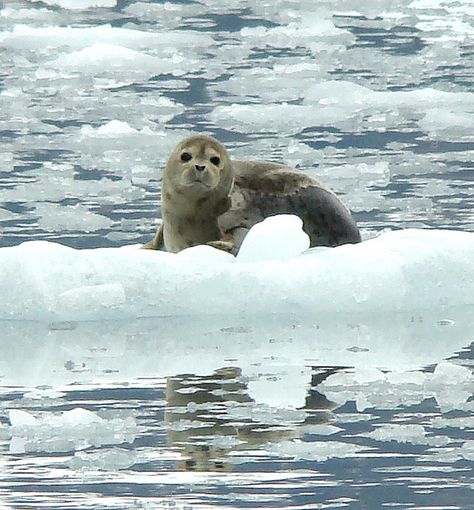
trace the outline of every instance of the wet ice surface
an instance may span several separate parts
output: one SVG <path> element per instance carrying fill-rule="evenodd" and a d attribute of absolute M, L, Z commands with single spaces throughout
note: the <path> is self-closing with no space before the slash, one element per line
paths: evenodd
<path fill-rule="evenodd" d="M 5 2 L 0 14 L 0 230 L 0 247 L 15 246 L 25 240 L 50 240 L 78 248 L 117 247 L 150 239 L 159 213 L 161 167 L 171 148 L 184 134 L 202 130 L 221 138 L 236 158 L 255 157 L 293 164 L 327 182 L 354 211 L 366 239 L 396 228 L 446 228 L 474 232 L 474 137 L 474 11 L 471 2 L 443 0 L 258 2 L 250 0 L 152 3 L 108 0 L 49 0 L 41 2 Z M 0 323 L 0 502 L 7 508 L 256 508 L 471 508 L 474 460 L 472 306 L 453 308 L 444 300 L 437 309 L 368 315 L 306 313 L 257 318 L 176 319 L 82 323 L 69 320 Z M 439 290 L 427 277 L 443 264 L 437 256 L 419 269 L 431 301 Z M 113 283 L 100 294 L 114 303 L 125 296 Z M 88 296 L 74 292 L 60 302 L 67 310 Z M 451 276 L 465 290 L 472 280 L 469 271 L 457 274 Z M 353 286 L 352 290 L 364 303 L 371 288 Z M 1 307 L 17 305 L 10 293 Z M 452 287 L 450 296 L 461 299 Z"/>

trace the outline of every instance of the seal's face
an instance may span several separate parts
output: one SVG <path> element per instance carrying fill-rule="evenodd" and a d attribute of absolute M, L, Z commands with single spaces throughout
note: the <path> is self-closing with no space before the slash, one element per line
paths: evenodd
<path fill-rule="evenodd" d="M 165 174 L 166 179 L 175 189 L 180 190 L 190 196 L 202 196 L 213 192 L 220 187 L 230 187 L 228 176 L 231 167 L 229 158 L 225 149 L 217 140 L 203 135 L 190 137 L 179 143 L 172 153 L 168 161 Z"/>

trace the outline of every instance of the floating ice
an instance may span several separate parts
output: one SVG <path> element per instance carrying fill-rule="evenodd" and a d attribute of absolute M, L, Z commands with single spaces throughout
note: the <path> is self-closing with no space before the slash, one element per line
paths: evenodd
<path fill-rule="evenodd" d="M 81 131 L 81 138 L 108 138 L 121 137 L 127 135 L 135 135 L 139 134 L 143 136 L 151 136 L 153 135 L 164 136 L 164 133 L 154 133 L 147 127 L 140 131 L 132 127 L 126 122 L 118 120 L 112 120 L 97 128 L 94 128 L 88 125 L 82 126 Z"/>
<path fill-rule="evenodd" d="M 117 447 L 92 453 L 80 451 L 75 453 L 74 457 L 68 461 L 68 466 L 74 469 L 91 469 L 95 470 L 97 469 L 110 471 L 111 470 L 117 470 L 129 468 L 135 464 L 137 456 L 135 452 L 121 448 Z"/>
<path fill-rule="evenodd" d="M 59 230 L 66 231 L 73 231 L 90 232 L 111 227 L 114 222 L 110 219 L 102 215 L 91 212 L 88 208 L 80 204 L 72 206 L 66 206 L 53 203 L 44 202 L 35 205 L 35 215 L 39 215 L 38 224 L 42 229 L 49 231 L 55 231 Z"/>
<path fill-rule="evenodd" d="M 293 134 L 302 131 L 305 127 L 317 125 L 332 125 L 337 121 L 343 121 L 346 117 L 344 111 L 334 112 L 323 114 L 315 107 L 292 104 L 255 104 L 249 105 L 236 103 L 229 105 L 217 106 L 211 113 L 211 119 L 220 126 L 231 127 L 242 132 L 247 131 L 250 125 L 252 130 L 264 132 L 277 132 L 281 134 Z"/>
<path fill-rule="evenodd" d="M 0 33 L 0 41 L 6 48 L 25 49 L 34 49 L 38 47 L 55 48 L 61 48 L 66 47 L 79 50 L 97 44 L 99 48 L 103 45 L 118 45 L 137 50 L 153 47 L 162 49 L 169 53 L 167 49 L 175 48 L 172 54 L 176 53 L 176 48 L 185 47 L 196 47 L 209 46 L 213 41 L 212 37 L 204 33 L 195 31 L 174 31 L 164 32 L 135 30 L 126 28 L 113 27 L 110 25 L 105 24 L 92 27 L 66 27 L 52 26 L 41 28 L 36 28 L 25 25 L 17 25 L 10 31 Z"/>
<path fill-rule="evenodd" d="M 8 6 L 4 6 L 3 8 L 0 8 L 0 18 L 8 18 L 8 20 L 12 20 L 24 22 L 27 21 L 42 21 L 50 23 L 54 23 L 59 21 L 60 17 L 57 12 L 43 8 L 16 8 Z"/>
<path fill-rule="evenodd" d="M 288 134 L 298 133 L 306 127 L 321 126 L 336 126 L 342 129 L 356 131 L 368 128 L 385 130 L 391 127 L 403 125 L 410 120 L 417 120 L 422 117 L 421 124 L 425 129 L 444 130 L 457 126 L 465 133 L 472 124 L 472 114 L 474 114 L 474 94 L 467 92 L 447 92 L 430 88 L 402 91 L 377 91 L 352 82 L 340 80 L 328 80 L 313 85 L 304 90 L 304 104 L 275 103 L 250 105 L 238 103 L 216 107 L 210 117 L 220 125 L 230 125 L 234 128 L 240 130 L 250 127 L 254 130 L 267 132 L 271 131 Z M 449 112 L 440 116 L 434 121 L 432 117 L 433 103 Z M 358 126 L 354 119 L 358 119 Z"/>
<path fill-rule="evenodd" d="M 429 425 L 433 428 L 445 429 L 446 427 L 451 428 L 457 428 L 462 430 L 467 429 L 474 431 L 474 415 L 470 416 L 458 417 L 449 418 L 439 417 L 434 418 Z"/>
<path fill-rule="evenodd" d="M 364 435 L 378 441 L 395 441 L 401 443 L 407 443 L 420 445 L 441 446 L 447 445 L 450 442 L 448 438 L 444 436 L 427 436 L 427 434 L 424 426 L 419 424 L 382 424 L 373 431 Z"/>
<path fill-rule="evenodd" d="M 281 457 L 288 457 L 297 460 L 313 460 L 321 462 L 334 458 L 344 458 L 356 456 L 360 452 L 369 448 L 347 442 L 329 441 L 317 441 L 307 442 L 296 440 L 294 441 L 275 442 L 268 445 L 266 450 L 269 454 Z"/>
<path fill-rule="evenodd" d="M 0 222 L 3 221 L 9 221 L 14 219 L 17 218 L 17 214 L 13 213 L 10 211 L 6 209 L 2 208 L 0 208 Z"/>
<path fill-rule="evenodd" d="M 429 133 L 432 137 L 444 140 L 451 140 L 455 141 L 474 140 L 473 130 L 474 132 L 474 106 L 470 112 L 460 111 L 453 111 L 447 108 L 436 108 L 428 110 L 424 117 L 420 119 L 418 123 L 424 131 Z"/>
<path fill-rule="evenodd" d="M 331 19 L 320 19 L 310 16 L 298 23 L 293 22 L 283 26 L 268 28 L 262 26 L 252 27 L 248 27 L 241 29 L 240 34 L 244 41 L 250 41 L 252 45 L 258 46 L 258 45 L 287 48 L 294 48 L 301 45 L 311 46 L 316 39 L 335 39 L 338 44 L 348 44 L 353 41 L 353 37 L 350 32 L 336 27 Z"/>
<path fill-rule="evenodd" d="M 23 453 L 27 451 L 59 451 L 80 450 L 93 445 L 98 446 L 107 444 L 112 445 L 133 441 L 138 431 L 135 419 L 130 416 L 112 416 L 108 418 L 102 418 L 95 413 L 83 408 L 76 408 L 57 414 L 43 411 L 36 416 L 29 412 L 17 409 L 11 409 L 8 413 L 10 424 L 10 433 L 12 437 L 10 447 L 11 453 Z"/>
<path fill-rule="evenodd" d="M 224 91 L 238 102 L 242 95 L 249 96 L 253 96 L 257 95 L 267 101 L 289 101 L 303 97 L 310 84 L 321 80 L 321 71 L 320 66 L 316 60 L 303 63 L 290 60 L 289 62 L 277 63 L 270 68 L 262 67 L 253 67 L 249 69 L 242 69 L 227 80 L 218 82 L 211 86 L 211 90 Z M 289 80 L 291 80 L 291 86 L 289 87 Z"/>
<path fill-rule="evenodd" d="M 51 6 L 58 6 L 64 9 L 77 10 L 83 10 L 93 8 L 102 7 L 106 8 L 115 7 L 117 4 L 117 0 L 33 0 L 33 2 L 41 2 Z"/>
<path fill-rule="evenodd" d="M 176 62 L 171 58 L 167 59 L 155 57 L 139 51 L 134 50 L 118 45 L 102 43 L 96 43 L 91 46 L 75 52 L 61 56 L 45 65 L 56 68 L 62 73 L 69 71 L 78 72 L 85 74 L 89 74 L 116 77 L 117 73 L 124 72 L 132 74 L 141 79 L 145 79 L 160 74 L 183 74 L 182 71 L 177 70 Z"/>
<path fill-rule="evenodd" d="M 433 373 L 415 372 L 401 372 L 397 371 L 385 373 L 375 368 L 358 368 L 352 372 L 346 372 L 342 371 L 329 377 L 321 384 L 321 388 L 328 399 L 342 404 L 348 401 L 355 401 L 359 411 L 370 408 L 388 409 L 403 405 L 407 406 L 421 403 L 425 398 L 434 397 L 442 411 L 446 412 L 456 409 L 461 410 L 465 408 L 474 390 L 474 381 L 472 369 L 449 362 L 438 362 Z M 403 429 L 395 429 L 404 433 L 411 434 Z M 427 345 L 420 345 L 420 348 L 427 349 Z"/>
<path fill-rule="evenodd" d="M 283 260 L 262 259 L 243 263 L 230 257 L 208 258 L 205 252 L 199 261 L 184 264 L 182 255 L 157 251 L 113 249 L 76 250 L 49 242 L 30 242 L 0 250 L 0 278 L 3 294 L 11 297 L 1 303 L 0 318 L 22 320 L 83 320 L 213 314 L 223 315 L 285 313 L 378 313 L 466 306 L 474 304 L 474 234 L 454 231 L 408 230 L 391 232 L 356 245 L 345 245 Z M 260 256 L 260 239 L 251 234 L 248 249 L 253 257 Z M 277 223 L 288 229 L 287 218 L 272 219 L 272 229 L 279 240 Z M 105 299 L 104 289 L 121 289 L 112 293 L 120 298 Z M 295 256 L 304 246 L 295 244 L 292 248 Z M 74 311 L 69 307 L 69 296 L 74 296 Z M 290 251 L 282 248 L 280 254 L 290 255 Z M 96 288 L 98 297 L 92 300 Z"/>
<path fill-rule="evenodd" d="M 164 162 L 178 141 L 188 135 L 187 131 L 178 130 L 169 132 L 158 128 L 153 129 L 146 125 L 140 129 L 133 127 L 125 121 L 115 119 L 97 127 L 87 125 L 75 130 L 65 143 L 80 153 L 80 160 L 83 167 L 108 169 L 112 172 L 127 176 L 131 181 L 135 177 L 145 177 L 147 182 L 150 178 L 159 179 Z M 180 108 L 176 106 L 171 109 L 167 108 L 163 113 L 167 118 L 175 115 L 171 111 L 178 113 Z M 114 186 L 123 186 L 123 182 L 115 181 Z M 105 186 L 100 192 L 110 195 Z M 138 165 L 141 161 L 146 162 L 146 166 Z M 142 173 L 141 176 L 136 176 L 137 171 Z M 137 123 L 142 123 L 142 119 L 137 119 Z M 122 150 L 125 145 L 128 151 Z M 147 174 L 142 174 L 145 169 Z M 100 191 L 96 188 L 95 193 Z M 142 170 L 138 170 L 141 166 Z"/>
<path fill-rule="evenodd" d="M 126 122 L 115 120 L 113 120 L 102 126 L 97 129 L 97 136 L 113 136 L 117 134 L 124 134 L 137 133 L 137 130 L 133 128 Z M 86 132 L 86 128 L 90 126 L 84 126 L 81 131 Z"/>
<path fill-rule="evenodd" d="M 161 3 L 154 3 L 136 2 L 127 6 L 122 10 L 127 14 L 136 17 L 141 20 L 159 23 L 168 27 L 179 27 L 184 17 L 188 18 L 192 16 L 200 16 L 202 13 L 202 4 L 186 3 L 187 4 L 167 2 Z"/>
<path fill-rule="evenodd" d="M 38 425 L 38 420 L 33 416 L 29 413 L 25 411 L 13 409 L 9 411 L 9 417 L 10 423 L 12 427 L 29 427 Z"/>

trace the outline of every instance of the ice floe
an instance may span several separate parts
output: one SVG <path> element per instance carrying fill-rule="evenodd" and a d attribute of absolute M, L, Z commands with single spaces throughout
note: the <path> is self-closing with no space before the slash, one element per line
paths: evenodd
<path fill-rule="evenodd" d="M 98 7 L 107 8 L 115 7 L 117 4 L 117 0 L 33 0 L 33 2 L 41 1 L 41 2 L 51 6 L 56 6 L 60 7 L 64 9 L 79 10 L 89 9 Z"/>
<path fill-rule="evenodd" d="M 206 47 L 212 44 L 213 38 L 206 34 L 195 31 L 156 32 L 117 27 L 105 24 L 97 26 L 87 27 L 77 27 L 67 26 L 31 27 L 27 25 L 15 25 L 12 30 L 0 32 L 0 40 L 5 47 L 19 49 L 34 49 L 40 45 L 49 48 L 49 50 L 65 47 L 76 50 L 82 50 L 97 44 L 99 49 L 104 45 L 120 45 L 127 48 L 137 50 L 148 48 L 160 48 L 164 51 L 170 51 L 173 47 L 176 54 L 176 47 L 193 47 L 197 46 Z"/>
<path fill-rule="evenodd" d="M 359 368 L 352 372 L 340 372 L 331 376 L 321 384 L 321 388 L 327 398 L 335 402 L 343 403 L 349 400 L 355 402 L 359 411 L 372 408 L 389 409 L 402 405 L 407 406 L 418 404 L 427 398 L 435 398 L 440 409 L 444 412 L 455 410 L 469 409 L 469 400 L 474 389 L 474 382 L 472 369 L 451 362 L 438 362 L 433 373 L 419 372 L 395 372 L 385 373 L 374 367 L 368 368 Z M 398 428 L 388 431 L 375 431 L 370 437 L 381 439 L 390 433 L 398 436 L 398 440 L 402 440 L 402 436 L 415 440 L 424 437 L 424 433 L 420 435 L 421 428 Z"/>
<path fill-rule="evenodd" d="M 10 447 L 10 453 L 22 453 L 34 451 L 43 451 L 56 452 L 76 450 L 81 450 L 92 446 L 113 445 L 133 442 L 139 430 L 134 417 L 117 414 L 113 416 L 102 417 L 95 413 L 83 408 L 76 408 L 60 413 L 55 413 L 44 411 L 37 413 L 16 409 L 9 410 L 8 415 L 10 423 L 9 432 L 11 436 Z"/>
<path fill-rule="evenodd" d="M 455 129 L 451 136 L 457 139 L 469 136 L 472 130 L 472 117 L 474 113 L 474 94 L 467 92 L 448 92 L 431 88 L 423 88 L 411 91 L 377 91 L 353 82 L 329 80 L 311 85 L 302 91 L 304 104 L 290 104 L 286 102 L 262 104 L 235 104 L 216 106 L 210 117 L 220 125 L 227 123 L 237 130 L 251 129 L 258 131 L 294 134 L 301 132 L 304 128 L 316 126 L 330 126 L 349 131 L 355 131 L 399 128 L 413 121 L 421 121 L 419 127 L 429 132 L 435 132 Z M 265 95 L 270 91 L 269 100 L 278 101 L 284 92 L 272 93 L 272 86 L 262 88 Z M 291 95 L 284 98 L 287 102 L 292 99 Z M 292 94 L 299 93 L 297 88 L 292 90 Z M 229 90 L 229 84 L 223 87 Z M 438 109 L 432 108 L 435 103 Z"/>
<path fill-rule="evenodd" d="M 77 250 L 50 242 L 26 242 L 20 246 L 0 249 L 0 272 L 4 295 L 9 295 L 11 299 L 2 303 L 0 314 L 1 319 L 30 320 L 84 320 L 214 314 L 223 315 L 289 313 L 364 313 L 393 312 L 467 306 L 474 304 L 474 234 L 465 232 L 425 230 L 393 231 L 356 245 L 347 245 L 332 249 L 316 249 L 299 256 L 306 246 L 305 238 L 283 216 L 269 219 L 254 230 L 266 229 L 257 236 L 252 233 L 242 255 L 236 259 L 209 248 L 196 247 L 177 254 L 131 248 Z M 268 249 L 281 243 L 280 228 L 289 229 L 294 239 L 280 253 L 285 260 L 274 260 L 273 251 Z M 208 255 L 215 252 L 218 257 Z"/>

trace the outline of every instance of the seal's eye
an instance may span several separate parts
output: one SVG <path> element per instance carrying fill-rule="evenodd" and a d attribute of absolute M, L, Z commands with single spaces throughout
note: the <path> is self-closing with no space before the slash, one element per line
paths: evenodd
<path fill-rule="evenodd" d="M 220 158 L 216 156 L 212 157 L 211 156 L 210 160 L 213 165 L 218 166 L 220 163 Z"/>
<path fill-rule="evenodd" d="M 181 155 L 181 161 L 186 162 L 191 160 L 192 159 L 192 155 L 191 154 L 187 152 L 183 152 Z"/>

